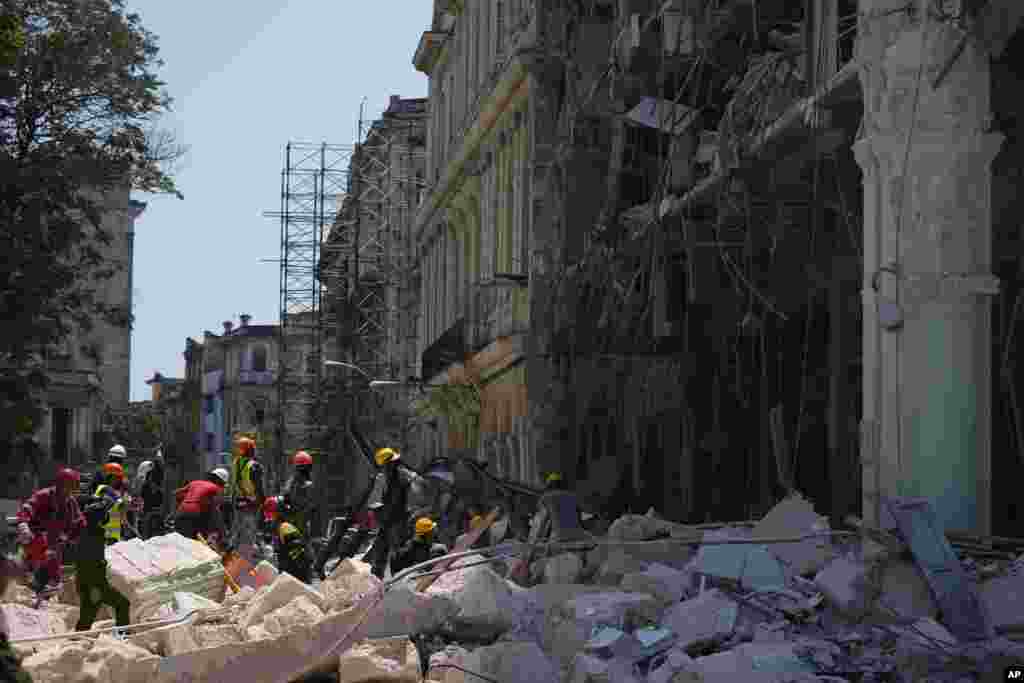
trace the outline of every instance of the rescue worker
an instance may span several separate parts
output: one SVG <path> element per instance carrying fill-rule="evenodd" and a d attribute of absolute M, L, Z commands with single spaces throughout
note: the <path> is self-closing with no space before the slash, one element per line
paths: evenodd
<path fill-rule="evenodd" d="M 382 501 L 382 505 L 377 514 L 379 529 L 377 537 L 368 554 L 374 575 L 382 579 L 387 571 L 392 549 L 396 548 L 400 543 L 406 520 L 410 482 L 404 471 L 400 467 L 400 453 L 390 448 L 379 448 L 375 454 L 375 463 L 384 469 L 385 485 Z"/>
<path fill-rule="evenodd" d="M 229 472 L 223 468 L 215 468 L 203 479 L 195 480 L 175 491 L 177 506 L 174 522 L 176 532 L 197 541 L 200 534 L 205 538 L 221 545 L 227 541 L 227 533 L 222 512 L 224 490 L 229 481 Z"/>
<path fill-rule="evenodd" d="M 122 533 L 126 504 L 126 477 L 123 467 L 116 463 L 108 463 L 102 468 L 107 480 L 97 487 L 93 497 L 104 498 L 110 501 L 111 507 L 105 518 L 103 525 L 107 545 L 111 545 L 122 540 Z"/>
<path fill-rule="evenodd" d="M 408 568 L 427 561 L 430 559 L 443 556 L 448 552 L 445 546 L 434 541 L 434 535 L 438 525 L 428 517 L 422 517 L 415 521 L 413 538 L 404 545 L 396 552 L 391 564 L 392 572 L 396 574 Z"/>
<path fill-rule="evenodd" d="M 538 503 L 538 511 L 531 534 L 531 543 L 536 535 L 540 540 L 546 535 L 551 543 L 584 541 L 588 536 L 582 526 L 582 518 L 577 495 L 569 490 L 560 472 L 553 472 L 547 475 L 545 482 L 545 490 Z"/>
<path fill-rule="evenodd" d="M 98 488 L 96 494 L 86 505 L 84 511 L 85 527 L 77 546 L 74 565 L 77 591 L 80 599 L 80 615 L 75 631 L 85 631 L 91 628 L 101 606 L 107 604 L 114 610 L 118 628 L 130 624 L 130 601 L 110 585 L 104 548 L 110 541 L 108 534 L 110 517 L 121 502 L 106 493 L 103 485 Z M 120 467 L 109 463 L 107 467 Z"/>
<path fill-rule="evenodd" d="M 140 531 L 147 539 L 163 533 L 163 511 L 165 499 L 164 487 L 165 483 L 165 465 L 162 450 L 158 448 L 152 460 L 148 460 L 140 464 L 136 478 L 133 493 L 141 502 L 141 518 L 138 526 Z"/>
<path fill-rule="evenodd" d="M 229 550 L 238 551 L 240 555 L 253 564 L 257 563 L 263 556 L 262 545 L 259 541 L 260 511 L 265 499 L 262 465 L 255 459 L 255 442 L 248 438 L 240 438 L 238 442 L 238 453 L 233 459 L 230 486 L 233 519 Z"/>
<path fill-rule="evenodd" d="M 313 558 L 309 551 L 306 539 L 300 529 L 290 522 L 286 521 L 283 497 L 270 497 L 264 500 L 263 508 L 264 518 L 271 524 L 279 571 L 287 573 L 307 584 L 312 583 L 312 572 Z"/>
<path fill-rule="evenodd" d="M 480 508 L 474 505 L 469 508 L 469 518 L 468 528 L 466 533 L 472 533 L 483 525 L 485 518 Z M 472 544 L 471 549 L 477 549 L 486 547 L 491 545 L 490 536 L 490 529 L 483 532 L 475 543 Z"/>
<path fill-rule="evenodd" d="M 79 538 L 85 522 L 75 496 L 81 477 L 78 471 L 64 467 L 56 472 L 55 485 L 37 490 L 21 507 L 17 514 L 17 543 L 23 547 L 29 568 L 33 573 L 33 588 L 39 593 L 57 589 L 62 579 L 62 562 L 64 549 Z"/>
<path fill-rule="evenodd" d="M 0 629 L 0 680 L 4 683 L 32 683 L 32 678 L 21 666 L 20 660 L 15 653 L 8 639 L 8 634 Z M 0 596 L 5 594 L 11 579 L 19 575 L 18 564 L 13 558 L 5 557 L 0 557 Z M 0 626 L 7 626 L 1 622 Z"/>
<path fill-rule="evenodd" d="M 326 580 L 325 567 L 327 562 L 336 555 L 341 561 L 354 555 L 365 545 L 377 528 L 376 513 L 381 504 L 377 503 L 372 505 L 366 511 L 356 512 L 351 508 L 346 509 L 340 517 L 335 518 L 336 522 L 331 535 L 320 551 L 314 567 L 315 574 L 322 580 Z"/>
<path fill-rule="evenodd" d="M 99 466 L 95 472 L 91 477 L 87 477 L 83 487 L 84 500 L 87 501 L 92 497 L 94 492 L 97 487 L 105 483 L 107 478 L 103 468 L 108 464 L 115 463 L 125 467 L 127 456 L 127 452 L 124 446 L 119 444 L 114 444 L 108 451 L 103 462 Z"/>
<path fill-rule="evenodd" d="M 291 477 L 287 480 L 283 496 L 287 504 L 288 512 L 285 519 L 297 527 L 307 536 L 310 531 L 310 515 L 313 505 L 313 484 L 312 475 L 313 459 L 307 451 L 300 450 L 295 453 L 292 459 L 292 464 L 295 469 Z"/>

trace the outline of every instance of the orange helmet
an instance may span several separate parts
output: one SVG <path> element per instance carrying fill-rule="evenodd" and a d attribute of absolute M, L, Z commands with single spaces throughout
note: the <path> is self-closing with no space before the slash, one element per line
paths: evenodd
<path fill-rule="evenodd" d="M 240 454 L 244 456 L 251 455 L 255 451 L 256 443 L 252 439 L 245 437 L 238 439 L 238 446 Z"/>
<path fill-rule="evenodd" d="M 294 454 L 292 461 L 293 466 L 309 465 L 313 465 L 313 460 L 310 454 L 305 451 L 301 450 Z"/>
<path fill-rule="evenodd" d="M 118 463 L 108 463 L 103 466 L 102 470 L 105 475 L 114 477 L 122 480 L 126 478 L 125 472 L 122 466 Z"/>

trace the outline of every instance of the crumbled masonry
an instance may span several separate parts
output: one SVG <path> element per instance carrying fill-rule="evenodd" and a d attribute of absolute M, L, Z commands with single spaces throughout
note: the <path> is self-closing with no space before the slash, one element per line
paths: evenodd
<path fill-rule="evenodd" d="M 36 683 L 242 681 L 273 683 L 326 679 L 343 683 L 480 683 L 660 683 L 758 681 L 766 683 L 863 681 L 980 681 L 1013 661 L 1024 662 L 1024 554 L 1015 560 L 960 560 L 990 619 L 996 636 L 969 643 L 957 638 L 936 605 L 940 602 L 907 548 L 883 549 L 875 539 L 819 535 L 799 542 L 775 542 L 828 530 L 807 501 L 793 494 L 754 526 L 728 526 L 708 531 L 660 520 L 654 513 L 621 517 L 590 548 L 539 550 L 530 573 L 541 582 L 528 588 L 505 579 L 508 562 L 482 562 L 489 551 L 461 557 L 422 594 L 408 578 L 386 585 L 373 576 L 368 565 L 356 559 L 342 560 L 326 580 L 311 587 L 284 573 L 262 588 L 227 592 L 206 547 L 173 534 L 111 547 L 111 581 L 133 598 L 133 615 L 164 623 L 133 629 L 125 639 L 108 632 L 73 639 L 52 637 L 70 633 L 77 618 L 77 606 L 55 600 L 34 611 L 29 589 L 14 585 L 0 601 L 0 622 Z M 58 600 L 74 602 L 73 592 L 65 591 Z M 110 619 L 95 624 L 96 631 L 112 626 Z"/>

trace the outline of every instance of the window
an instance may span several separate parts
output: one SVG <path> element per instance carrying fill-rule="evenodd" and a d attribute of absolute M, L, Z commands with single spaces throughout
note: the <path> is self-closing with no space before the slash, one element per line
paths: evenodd
<path fill-rule="evenodd" d="M 251 349 L 251 369 L 256 372 L 263 372 L 267 370 L 267 348 L 261 344 Z"/>
<path fill-rule="evenodd" d="M 67 462 L 69 454 L 69 437 L 71 433 L 72 421 L 72 414 L 70 409 L 54 407 L 51 411 L 51 457 L 56 460 Z"/>

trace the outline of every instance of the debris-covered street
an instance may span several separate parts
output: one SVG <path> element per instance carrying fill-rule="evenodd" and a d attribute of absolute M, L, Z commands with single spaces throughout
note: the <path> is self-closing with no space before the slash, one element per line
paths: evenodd
<path fill-rule="evenodd" d="M 667 522 L 652 514 L 622 516 L 601 536 L 543 549 L 529 570 L 528 588 L 506 578 L 526 548 L 514 541 L 463 554 L 423 592 L 416 589 L 429 565 L 381 583 L 361 560 L 339 561 L 325 580 L 307 585 L 265 563 L 239 592 L 228 589 L 219 555 L 199 543 L 173 534 L 142 542 L 134 539 L 110 546 L 110 581 L 132 600 L 134 623 L 123 636 L 113 637 L 110 620 L 96 622 L 92 633 L 69 637 L 78 615 L 72 590 L 34 610 L 32 593 L 18 585 L 9 589 L 0 608 L 8 634 L 27 671 L 40 683 L 257 680 L 271 682 L 324 680 L 351 683 L 499 681 L 504 683 L 742 681 L 932 681 L 1001 680 L 1005 668 L 1024 659 L 1024 554 L 1024 540 L 947 541 L 926 531 L 928 509 L 887 530 L 832 531 L 803 497 L 787 498 L 756 523 L 694 527 Z"/>

